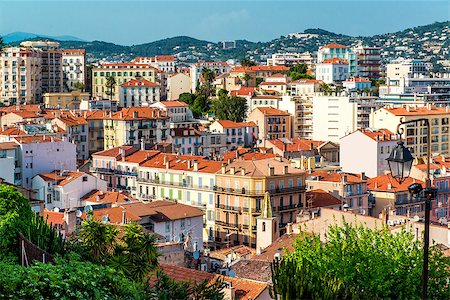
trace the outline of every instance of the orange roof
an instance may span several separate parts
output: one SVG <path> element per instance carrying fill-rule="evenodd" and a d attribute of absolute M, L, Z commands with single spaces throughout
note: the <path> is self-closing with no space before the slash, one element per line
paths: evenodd
<path fill-rule="evenodd" d="M 340 58 L 331 58 L 326 60 L 325 60 L 320 63 L 325 64 L 343 64 L 348 65 L 348 61 L 344 59 Z"/>
<path fill-rule="evenodd" d="M 283 78 L 287 77 L 287 75 L 280 73 L 276 73 L 272 75 L 268 78 Z"/>
<path fill-rule="evenodd" d="M 273 242 L 270 246 L 267 247 L 262 250 L 261 254 L 252 257 L 251 260 L 258 260 L 272 262 L 276 253 L 284 254 L 285 250 L 293 251 L 296 237 L 297 238 L 298 234 L 290 233 L 292 234 L 284 234 Z"/>
<path fill-rule="evenodd" d="M 332 182 L 341 182 L 343 181 L 343 177 L 346 176 L 347 178 L 347 183 L 362 183 L 366 182 L 366 180 L 362 180 L 360 177 L 353 174 L 348 173 L 336 172 L 315 171 L 308 176 L 319 178 L 319 181 Z"/>
<path fill-rule="evenodd" d="M 373 130 L 365 129 L 361 129 L 357 131 L 359 131 L 363 133 L 365 135 L 376 141 L 388 141 L 396 139 L 395 134 L 390 131 L 387 129 L 381 129 Z"/>
<path fill-rule="evenodd" d="M 10 127 L 0 132 L 0 135 L 10 136 L 14 136 L 27 135 L 27 133 L 23 131 L 18 127 Z"/>
<path fill-rule="evenodd" d="M 88 202 L 100 203 L 123 204 L 133 202 L 139 202 L 139 201 L 127 194 L 123 192 L 114 191 L 105 191 L 93 190 L 85 195 L 79 200 L 82 200 Z"/>
<path fill-rule="evenodd" d="M 183 107 L 190 106 L 186 103 L 181 101 L 161 101 L 160 104 L 165 106 L 166 107 Z"/>
<path fill-rule="evenodd" d="M 67 184 L 84 175 L 89 175 L 83 172 L 67 171 L 63 171 L 55 170 L 50 173 L 42 173 L 35 176 L 39 176 L 45 181 L 52 181 L 57 182 L 58 187 L 59 186 L 63 186 Z"/>
<path fill-rule="evenodd" d="M 342 204 L 340 199 L 339 199 L 327 192 L 321 189 L 317 189 L 315 190 L 307 191 L 306 194 L 306 201 L 311 201 L 311 208 L 317 208 L 335 206 Z"/>
<path fill-rule="evenodd" d="M 411 107 L 407 108 L 403 107 L 391 108 L 386 107 L 382 109 L 384 109 L 394 115 L 399 116 L 416 116 L 437 115 L 446 115 L 450 114 L 450 111 L 447 111 L 447 107 L 439 107 L 431 106 L 430 110 L 426 107 Z"/>
<path fill-rule="evenodd" d="M 230 93 L 231 96 L 246 96 L 253 95 L 255 92 L 255 88 L 251 87 L 243 87 L 238 90 L 232 90 Z"/>
<path fill-rule="evenodd" d="M 41 110 L 41 108 L 39 104 L 17 104 L 19 105 L 15 105 L 4 107 L 0 107 L 0 111 L 10 112 L 15 111 L 25 111 L 40 112 Z"/>
<path fill-rule="evenodd" d="M 86 120 L 101 120 L 105 118 L 109 113 L 109 111 L 101 110 L 96 110 L 94 111 L 90 111 L 86 112 Z"/>
<path fill-rule="evenodd" d="M 19 146 L 17 143 L 13 142 L 4 142 L 0 143 L 0 150 L 10 150 L 14 149 Z"/>
<path fill-rule="evenodd" d="M 244 300 L 253 300 L 258 298 L 265 290 L 269 288 L 268 283 L 264 282 L 256 281 L 248 279 L 232 277 L 220 275 L 216 275 L 216 277 L 220 277 L 225 281 L 230 283 L 234 289 L 235 293 L 235 299 Z"/>
<path fill-rule="evenodd" d="M 167 116 L 167 112 L 157 109 L 150 107 L 130 107 L 124 108 L 122 110 L 115 113 L 110 117 L 110 116 L 105 117 L 105 119 L 110 119 L 126 121 L 136 120 L 149 119 L 163 119 L 170 118 Z"/>
<path fill-rule="evenodd" d="M 321 47 L 322 48 L 348 48 L 348 47 L 341 44 L 335 43 L 331 43 L 326 45 Z"/>
<path fill-rule="evenodd" d="M 213 279 L 215 275 L 212 273 L 205 272 L 174 265 L 163 263 L 162 262 L 159 266 L 165 274 L 176 281 L 201 283 L 205 281 L 209 281 Z"/>
<path fill-rule="evenodd" d="M 123 87 L 137 87 L 141 86 L 152 87 L 159 87 L 159 85 L 155 83 L 145 79 L 133 79 L 126 82 L 121 85 Z"/>
<path fill-rule="evenodd" d="M 222 161 L 228 161 L 228 159 L 236 159 L 237 155 L 239 159 L 248 160 L 262 160 L 272 158 L 276 156 L 274 153 L 272 153 L 250 152 L 250 149 L 248 149 L 242 148 L 244 149 L 240 149 L 229 152 L 226 152 L 221 155 L 223 157 Z"/>
<path fill-rule="evenodd" d="M 215 121 L 217 122 L 224 128 L 240 128 L 249 127 L 253 127 L 258 126 L 253 122 L 236 122 L 228 120 L 219 120 Z"/>
<path fill-rule="evenodd" d="M 271 107 L 258 107 L 254 109 L 257 110 L 259 110 L 261 112 L 265 115 L 272 116 L 290 116 L 290 114 L 288 112 L 284 111 Z"/>
<path fill-rule="evenodd" d="M 42 117 L 36 113 L 37 112 L 27 111 L 13 111 L 9 113 L 15 114 L 23 118 L 35 118 Z"/>
<path fill-rule="evenodd" d="M 321 141 L 317 141 L 305 139 L 295 138 L 294 138 L 287 143 L 283 142 L 285 141 L 279 139 L 273 140 L 269 140 L 269 142 L 277 148 L 284 151 L 284 147 L 286 146 L 286 151 L 289 152 L 305 151 L 318 149 L 316 148 L 325 142 Z"/>
<path fill-rule="evenodd" d="M 257 71 L 250 69 L 252 68 L 248 67 L 237 66 L 230 70 L 230 73 L 254 73 Z"/>
<path fill-rule="evenodd" d="M 226 62 L 200 62 L 193 64 L 196 66 L 213 66 L 217 65 L 224 66 L 228 66 L 230 65 Z"/>
<path fill-rule="evenodd" d="M 124 149 L 125 151 L 125 156 L 127 156 L 139 150 L 137 149 L 132 146 L 118 146 L 120 147 L 116 147 L 109 149 L 105 150 L 94 153 L 93 154 L 93 155 L 100 156 L 104 156 L 115 157 L 115 158 L 120 160 L 122 158 L 121 155 L 121 149 Z"/>
<path fill-rule="evenodd" d="M 126 210 L 121 206 L 116 206 L 118 207 L 114 207 L 98 209 L 93 210 L 93 214 L 95 219 L 100 220 L 105 216 L 108 217 L 108 221 L 111 223 L 116 224 L 121 224 L 122 222 L 123 214 L 124 210 L 126 211 L 125 216 L 127 224 L 129 222 L 133 222 L 141 220 L 141 218 L 132 213 L 127 210 Z M 86 219 L 86 214 L 84 211 L 81 217 L 82 219 Z"/>
<path fill-rule="evenodd" d="M 86 120 L 84 118 L 73 115 L 62 115 L 55 118 L 58 119 L 64 123 L 69 126 L 75 126 L 88 124 Z"/>
<path fill-rule="evenodd" d="M 143 68 L 147 68 L 157 70 L 157 69 L 147 64 L 142 64 L 131 62 L 127 63 L 107 63 L 101 64 L 101 67 L 130 67 Z"/>
<path fill-rule="evenodd" d="M 322 84 L 323 82 L 322 80 L 306 79 L 299 79 L 295 81 L 293 81 L 289 84 Z"/>
<path fill-rule="evenodd" d="M 142 217 L 149 217 L 156 222 L 163 222 L 171 220 L 175 220 L 194 217 L 200 217 L 204 215 L 203 211 L 198 208 L 192 206 L 174 202 L 161 200 L 145 203 L 141 202 L 121 205 L 121 207 L 127 211 L 132 213 L 137 216 Z"/>
<path fill-rule="evenodd" d="M 289 69 L 288 67 L 284 66 L 251 66 L 250 69 L 254 71 L 288 71 Z"/>
<path fill-rule="evenodd" d="M 424 182 L 410 177 L 406 178 L 405 181 L 400 184 L 393 178 L 392 178 L 391 174 L 386 174 L 388 175 L 383 175 L 372 178 L 368 180 L 367 185 L 367 190 L 377 191 L 394 192 L 392 193 L 399 192 L 408 191 L 408 187 L 413 183 L 418 183 L 423 185 L 421 186 L 425 186 Z"/>
<path fill-rule="evenodd" d="M 135 152 L 127 155 L 125 158 L 125 162 L 137 163 L 139 164 L 159 154 L 160 152 L 161 151 L 149 150 L 139 150 Z"/>
<path fill-rule="evenodd" d="M 260 85 L 287 85 L 287 83 L 283 82 L 261 82 Z"/>
<path fill-rule="evenodd" d="M 64 49 L 63 52 L 63 54 L 77 54 L 82 53 L 80 54 L 85 54 L 86 50 L 84 49 Z"/>
<path fill-rule="evenodd" d="M 28 135 L 30 136 L 25 136 L 15 137 L 14 139 L 20 144 L 31 144 L 35 143 L 54 142 L 60 142 L 63 140 L 55 138 L 51 136 L 40 135 L 38 136 L 34 136 Z"/>
<path fill-rule="evenodd" d="M 157 61 L 175 61 L 175 57 L 172 55 L 160 55 L 162 56 L 157 56 L 155 57 Z"/>
<path fill-rule="evenodd" d="M 48 224 L 56 225 L 64 225 L 65 222 L 64 217 L 64 213 L 62 212 L 56 212 L 45 209 L 43 213 L 43 217 L 45 221 L 46 220 Z"/>
<path fill-rule="evenodd" d="M 166 168 L 164 162 L 165 158 L 169 165 L 169 169 L 177 170 L 192 171 L 194 170 L 194 162 L 198 162 L 198 172 L 209 173 L 216 173 L 221 167 L 221 162 L 207 160 L 202 156 L 184 155 L 168 154 L 164 153 L 160 153 L 140 165 L 142 167 L 157 168 Z M 190 166 L 188 166 L 188 159 L 190 162 Z"/>

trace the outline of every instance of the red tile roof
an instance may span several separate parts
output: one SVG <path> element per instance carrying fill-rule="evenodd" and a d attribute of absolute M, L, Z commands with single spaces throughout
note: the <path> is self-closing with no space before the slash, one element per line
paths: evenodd
<path fill-rule="evenodd" d="M 368 190 L 376 191 L 393 192 L 391 193 L 408 191 L 408 187 L 413 183 L 418 183 L 423 185 L 421 186 L 425 186 L 425 182 L 410 177 L 406 178 L 405 181 L 400 184 L 389 174 L 383 175 L 372 178 L 368 180 L 367 185 Z"/>
<path fill-rule="evenodd" d="M 160 104 L 165 106 L 166 107 L 185 107 L 190 106 L 186 103 L 181 101 L 161 101 Z"/>
<path fill-rule="evenodd" d="M 159 84 L 155 83 L 145 79 L 133 79 L 126 82 L 121 85 L 123 87 L 137 87 L 141 86 L 146 87 L 159 87 Z"/>
<path fill-rule="evenodd" d="M 351 78 L 343 82 L 366 82 L 370 83 L 371 81 L 367 78 L 363 78 L 357 77 L 359 78 Z"/>
<path fill-rule="evenodd" d="M 231 96 L 250 96 L 254 95 L 255 91 L 255 88 L 251 87 L 243 87 L 238 90 L 232 90 L 230 93 Z"/>
<path fill-rule="evenodd" d="M 254 66 L 250 67 L 251 70 L 256 71 L 288 71 L 289 69 L 288 67 L 284 66 L 265 66 L 262 65 L 258 66 Z"/>
<path fill-rule="evenodd" d="M 240 128 L 249 127 L 253 127 L 258 126 L 253 122 L 236 122 L 228 120 L 219 120 L 215 121 L 217 122 L 224 128 Z"/>
<path fill-rule="evenodd" d="M 348 47 L 341 44 L 335 43 L 331 43 L 326 45 L 321 47 L 322 48 L 348 48 Z"/>
<path fill-rule="evenodd" d="M 362 183 L 366 182 L 366 180 L 362 180 L 360 177 L 353 174 L 348 173 L 336 172 L 314 171 L 308 176 L 313 177 L 318 177 L 320 181 L 331 182 L 342 182 L 344 176 L 348 177 L 347 178 L 347 183 Z"/>
<path fill-rule="evenodd" d="M 192 171 L 194 170 L 194 161 L 198 162 L 198 172 L 209 173 L 216 173 L 221 167 L 221 162 L 206 160 L 205 161 L 204 156 L 182 155 L 160 153 L 151 159 L 141 164 L 142 167 L 157 168 L 161 168 L 165 169 L 167 165 L 163 164 L 165 159 L 169 165 L 169 169 L 177 170 Z M 188 167 L 188 160 L 190 160 L 190 167 Z"/>
<path fill-rule="evenodd" d="M 146 203 L 139 203 L 123 204 L 121 207 L 135 215 L 141 217 L 149 217 L 156 222 L 165 222 L 165 221 L 182 219 L 186 218 L 199 217 L 203 216 L 203 211 L 198 208 L 191 206 L 179 203 L 172 202 L 168 201 L 159 200 L 155 201 Z"/>
<path fill-rule="evenodd" d="M 80 177 L 85 175 L 89 175 L 83 172 L 68 171 L 64 171 L 54 170 L 53 172 L 47 173 L 42 173 L 37 175 L 35 175 L 40 177 L 45 181 L 51 181 L 55 182 L 59 186 L 64 186 Z"/>
<path fill-rule="evenodd" d="M 123 222 L 123 214 L 124 210 L 126 212 L 125 214 L 126 222 L 135 222 L 141 220 L 141 218 L 125 209 L 121 206 L 116 206 L 118 207 L 114 207 L 98 209 L 93 210 L 93 214 L 95 219 L 97 220 L 101 220 L 104 216 L 108 217 L 108 221 L 111 223 L 116 224 L 122 224 Z M 83 212 L 81 219 L 85 220 L 86 218 L 86 214 L 87 213 Z"/>
<path fill-rule="evenodd" d="M 55 138 L 51 136 L 46 136 L 42 135 L 38 136 L 34 136 L 28 135 L 30 136 L 25 136 L 15 137 L 14 139 L 20 144 L 31 144 L 35 143 L 54 142 L 62 142 L 62 140 L 60 139 Z"/>
<path fill-rule="evenodd" d="M 157 56 L 155 57 L 157 61 L 175 61 L 175 57 L 172 55 L 159 55 L 161 56 Z"/>
<path fill-rule="evenodd" d="M 396 135 L 387 129 L 381 129 L 373 130 L 365 129 L 361 129 L 357 131 L 359 131 L 361 132 L 365 135 L 376 141 L 388 141 L 396 139 Z"/>
<path fill-rule="evenodd" d="M 383 108 L 385 110 L 397 116 L 417 116 L 438 115 L 446 115 L 450 114 L 450 110 L 448 111 L 447 112 L 447 107 L 439 107 L 431 106 L 430 110 L 426 107 L 411 107 L 407 108 L 403 107 L 391 108 L 387 107 Z"/>
<path fill-rule="evenodd" d="M 46 220 L 48 224 L 57 225 L 64 225 L 65 222 L 64 217 L 64 213 L 62 212 L 56 212 L 45 209 L 43 213 L 43 217 L 45 221 Z"/>
<path fill-rule="evenodd" d="M 293 81 L 290 83 L 291 85 L 296 84 L 322 84 L 323 82 L 322 80 L 306 79 L 299 79 L 295 81 Z"/>
<path fill-rule="evenodd" d="M 310 208 L 334 207 L 342 204 L 341 200 L 337 198 L 329 193 L 321 189 L 317 189 L 315 190 L 307 191 L 306 194 L 306 201 L 311 201 Z"/>
<path fill-rule="evenodd" d="M 344 59 L 340 58 L 331 58 L 326 60 L 325 60 L 320 63 L 325 64 L 341 64 L 348 65 L 348 61 Z"/>
<path fill-rule="evenodd" d="M 284 151 L 285 144 L 286 146 L 286 151 L 289 152 L 305 151 L 317 149 L 320 145 L 324 143 L 323 141 L 317 141 L 305 139 L 295 138 L 294 138 L 289 141 L 291 143 L 286 143 L 282 140 L 278 139 L 274 140 L 269 140 L 269 142 L 277 148 Z"/>
<path fill-rule="evenodd" d="M 125 156 L 127 156 L 139 150 L 131 146 L 118 146 L 120 147 L 116 147 L 109 149 L 105 150 L 94 153 L 92 154 L 98 156 L 103 156 L 114 157 L 119 160 L 122 158 L 121 155 L 121 149 L 124 149 L 125 151 Z"/>
<path fill-rule="evenodd" d="M 161 110 L 149 107 L 129 107 L 127 108 L 123 108 L 122 110 L 115 113 L 110 117 L 110 116 L 105 117 L 105 119 L 110 119 L 126 121 L 136 120 L 159 119 L 165 119 L 169 118 L 166 111 Z"/>
<path fill-rule="evenodd" d="M 9 136 L 14 136 L 27 135 L 27 133 L 23 131 L 18 127 L 13 126 L 13 127 L 6 128 L 6 129 L 0 132 L 0 135 Z"/>
<path fill-rule="evenodd" d="M 271 107 L 258 107 L 254 109 L 257 110 L 261 112 L 265 115 L 270 116 L 290 116 L 290 114 L 288 112 L 284 111 Z"/>
<path fill-rule="evenodd" d="M 287 85 L 287 83 L 283 82 L 261 82 L 260 85 Z"/>
<path fill-rule="evenodd" d="M 13 142 L 4 142 L 0 143 L 0 150 L 10 150 L 14 149 L 19 146 L 17 143 Z"/>
<path fill-rule="evenodd" d="M 99 203 L 106 204 L 104 203 L 119 204 L 119 205 L 133 202 L 139 202 L 138 200 L 123 192 L 104 191 L 94 190 L 85 195 L 79 200 L 81 200 L 89 202 Z"/>
<path fill-rule="evenodd" d="M 63 54 L 85 54 L 86 50 L 84 49 L 64 49 L 63 52 Z"/>
<path fill-rule="evenodd" d="M 160 267 L 163 272 L 176 281 L 201 283 L 205 281 L 210 281 L 216 276 L 212 273 L 205 272 L 174 265 L 162 263 L 161 262 Z"/>
<path fill-rule="evenodd" d="M 278 238 L 269 246 L 263 249 L 263 251 L 258 255 L 252 257 L 251 260 L 256 260 L 263 261 L 272 262 L 276 253 L 284 254 L 285 250 L 293 251 L 295 239 L 298 237 L 298 234 L 290 233 L 292 234 L 285 234 Z"/>

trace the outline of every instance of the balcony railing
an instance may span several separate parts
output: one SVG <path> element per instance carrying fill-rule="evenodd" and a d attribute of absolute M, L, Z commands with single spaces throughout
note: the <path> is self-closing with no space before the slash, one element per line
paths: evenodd
<path fill-rule="evenodd" d="M 127 191 L 131 190 L 131 187 L 129 186 L 121 185 L 117 185 L 116 188 L 121 190 L 125 190 Z"/>
<path fill-rule="evenodd" d="M 133 176 L 137 176 L 137 172 L 127 171 L 118 170 L 114 170 L 114 173 L 118 175 L 124 175 Z"/>
<path fill-rule="evenodd" d="M 278 211 L 294 210 L 300 207 L 299 206 L 298 204 L 289 204 L 291 205 L 278 206 Z"/>
<path fill-rule="evenodd" d="M 239 228 L 239 224 L 228 223 L 223 221 L 219 221 L 217 220 L 214 222 L 218 225 L 225 227 L 233 228 L 237 229 Z"/>
<path fill-rule="evenodd" d="M 213 191 L 217 188 L 213 186 L 212 187 L 205 185 L 206 186 L 201 186 L 184 183 L 176 182 L 164 182 L 159 179 L 145 178 L 139 177 L 138 176 L 137 181 L 143 183 L 152 183 L 157 184 L 162 186 L 175 187 L 182 187 L 186 189 L 191 189 L 209 191 Z"/>
<path fill-rule="evenodd" d="M 139 197 L 142 199 L 147 200 L 152 200 L 156 199 L 156 195 L 140 194 L 139 193 Z"/>
<path fill-rule="evenodd" d="M 241 207 L 235 206 L 233 206 L 220 204 L 216 207 L 224 210 L 228 210 L 237 212 L 241 211 Z"/>
<path fill-rule="evenodd" d="M 266 193 L 263 191 L 249 190 L 244 188 L 240 189 L 218 187 L 214 190 L 221 192 L 233 194 L 248 195 L 262 196 Z M 294 187 L 280 188 L 270 189 L 267 191 L 271 194 L 289 193 L 292 192 L 304 191 L 306 190 L 306 186 L 301 186 L 299 187 Z"/>
<path fill-rule="evenodd" d="M 91 167 L 90 170 L 91 172 L 106 173 L 113 174 L 114 172 L 114 170 L 109 168 L 101 168 Z"/>

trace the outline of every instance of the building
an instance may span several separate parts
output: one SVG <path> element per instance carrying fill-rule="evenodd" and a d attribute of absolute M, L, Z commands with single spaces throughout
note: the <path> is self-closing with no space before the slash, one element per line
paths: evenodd
<path fill-rule="evenodd" d="M 6 105 L 12 105 L 18 103 L 33 103 L 40 99 L 42 95 L 42 82 L 41 65 L 42 63 L 41 50 L 32 48 L 18 47 L 6 47 L 0 55 L 0 101 Z"/>
<path fill-rule="evenodd" d="M 341 83 L 344 81 L 348 80 L 350 75 L 349 70 L 349 64 L 347 60 L 340 58 L 330 58 L 317 63 L 316 66 L 316 79 L 322 81 L 327 84 L 332 84 Z"/>
<path fill-rule="evenodd" d="M 36 199 L 44 201 L 46 209 L 52 210 L 56 208 L 68 210 L 82 206 L 81 198 L 86 194 L 94 190 L 105 190 L 107 186 L 107 183 L 99 178 L 86 173 L 73 171 L 56 170 L 51 172 L 38 174 L 32 178 L 32 189 L 36 191 Z"/>
<path fill-rule="evenodd" d="M 227 147 L 230 149 L 235 149 L 241 146 L 246 147 L 250 147 L 255 145 L 258 138 L 258 126 L 253 122 L 235 122 L 228 120 L 218 120 L 211 124 L 209 128 L 210 132 L 215 133 L 221 133 L 225 134 Z"/>
<path fill-rule="evenodd" d="M 157 84 L 158 73 L 157 69 L 147 64 L 131 63 L 106 63 L 92 69 L 92 96 L 110 99 L 118 102 L 120 93 L 119 94 L 120 86 L 124 83 L 137 78 L 147 80 Z M 115 85 L 113 86 L 112 97 L 111 94 L 110 87 L 106 85 L 108 77 L 114 77 L 115 81 Z"/>
<path fill-rule="evenodd" d="M 389 174 L 377 176 L 367 180 L 367 188 L 372 199 L 373 207 L 373 216 L 377 217 L 384 211 L 389 216 L 390 212 L 395 212 L 396 215 L 402 215 L 411 218 L 417 215 L 422 218 L 424 214 L 424 203 L 422 200 L 412 197 L 408 190 L 409 186 L 414 183 L 418 183 L 425 187 L 424 182 L 410 177 L 406 178 L 404 182 L 400 183 Z"/>
<path fill-rule="evenodd" d="M 169 142 L 173 142 L 173 148 L 175 153 L 187 154 L 196 155 L 202 155 L 200 148 L 202 145 L 202 133 L 198 130 L 194 128 L 183 128 L 171 128 L 170 133 Z"/>
<path fill-rule="evenodd" d="M 385 107 L 373 112 L 372 116 L 374 124 L 370 127 L 379 128 L 385 128 L 393 132 L 397 132 L 397 127 L 401 119 L 403 122 L 421 118 L 425 118 L 429 120 L 431 127 L 431 153 L 438 153 L 448 155 L 449 151 L 449 137 L 448 133 L 449 127 L 449 107 L 436 107 L 429 104 L 424 107 L 411 107 L 411 106 L 391 108 L 392 107 Z M 421 122 L 401 126 L 404 131 L 405 146 L 409 148 L 415 155 L 420 157 L 427 155 L 426 126 Z"/>
<path fill-rule="evenodd" d="M 190 68 L 191 85 L 192 91 L 193 92 L 195 92 L 198 85 L 199 85 L 200 79 L 202 76 L 202 70 L 206 68 L 212 71 L 213 71 L 216 76 L 224 73 L 228 73 L 231 69 L 231 67 L 228 63 L 224 62 L 197 62 L 199 63 L 192 64 Z"/>
<path fill-rule="evenodd" d="M 51 122 L 51 124 L 63 129 L 66 133 L 69 142 L 73 143 L 76 147 L 77 155 L 77 160 L 83 161 L 89 158 L 89 150 L 88 146 L 89 128 L 88 123 L 84 117 L 78 116 L 73 113 L 69 112 L 64 114 L 58 115 L 56 112 L 54 118 Z"/>
<path fill-rule="evenodd" d="M 103 121 L 109 116 L 109 112 L 102 110 L 95 110 L 91 111 L 84 111 L 83 116 L 86 120 L 88 124 L 88 130 L 89 134 L 88 139 L 88 144 L 89 158 L 93 153 L 104 150 L 104 126 Z"/>
<path fill-rule="evenodd" d="M 363 173 L 359 176 L 350 173 L 318 171 L 313 171 L 308 177 L 306 181 L 308 191 L 320 189 L 329 193 L 341 200 L 343 209 L 345 204 L 347 205 L 347 209 L 355 213 L 365 215 L 372 215 L 372 203 L 369 202 L 369 195 L 367 191 L 367 179 Z"/>
<path fill-rule="evenodd" d="M 32 179 L 36 174 L 47 173 L 57 170 L 76 170 L 76 160 L 77 156 L 76 149 L 76 145 L 70 142 L 43 135 L 37 136 L 24 136 L 16 137 L 14 140 L 19 146 L 20 175 L 16 177 L 16 183 L 20 184 L 24 187 L 29 188 L 31 187 Z"/>
<path fill-rule="evenodd" d="M 377 47 L 370 47 L 361 45 L 352 49 L 355 54 L 356 52 L 357 58 L 357 75 L 361 77 L 378 80 L 380 78 L 381 56 L 381 48 Z"/>
<path fill-rule="evenodd" d="M 305 195 L 305 172 L 299 169 L 290 166 L 288 161 L 271 158 L 259 160 L 236 160 L 228 164 L 224 164 L 216 174 L 216 183 L 217 187 L 215 200 L 216 214 L 216 246 L 223 247 L 242 244 L 256 248 L 257 217 L 261 214 L 265 193 L 269 193 L 273 213 L 278 219 L 275 229 L 283 231 L 288 222 L 292 222 L 304 203 Z"/>
<path fill-rule="evenodd" d="M 13 141 L 11 142 L 4 142 L 0 143 L 0 178 L 2 179 L 2 183 L 5 182 L 12 184 L 20 184 L 20 172 L 19 149 L 19 145 Z"/>
<path fill-rule="evenodd" d="M 82 196 L 80 200 L 81 202 L 81 206 L 91 205 L 92 206 L 103 204 L 109 206 L 118 206 L 130 203 L 139 202 L 138 200 L 126 193 L 121 191 L 94 190 L 93 190 Z"/>
<path fill-rule="evenodd" d="M 86 84 L 86 49 L 66 49 L 62 51 L 62 65 L 64 88 L 67 91 L 71 91 L 75 88 L 74 84 L 78 82 L 84 85 Z"/>
<path fill-rule="evenodd" d="M 320 87 L 322 83 L 323 85 L 323 81 L 310 79 L 298 79 L 300 80 L 291 81 L 287 87 L 287 95 L 292 96 L 296 96 L 311 97 L 315 95 L 316 93 L 320 92 Z"/>
<path fill-rule="evenodd" d="M 159 55 L 152 57 L 137 57 L 131 61 L 138 64 L 148 64 L 153 67 L 158 69 L 162 72 L 167 73 L 175 73 L 177 69 L 177 67 L 176 58 L 172 55 L 162 55 L 158 56 Z"/>
<path fill-rule="evenodd" d="M 315 190 L 311 190 L 306 192 L 306 196 L 305 211 L 313 215 L 320 215 L 321 208 L 329 208 L 335 210 L 342 210 L 342 202 L 340 198 L 328 192 L 321 189 L 317 189 Z"/>
<path fill-rule="evenodd" d="M 355 91 L 359 93 L 365 92 L 371 90 L 371 82 L 368 78 L 364 78 L 354 77 L 356 78 L 351 78 L 343 82 L 343 87 L 347 89 L 349 91 Z"/>
<path fill-rule="evenodd" d="M 258 138 L 263 141 L 267 139 L 269 140 L 273 139 L 284 138 L 292 138 L 292 119 L 291 115 L 287 112 L 271 107 L 258 107 L 253 110 L 250 114 L 248 120 L 254 123 L 258 126 Z"/>
<path fill-rule="evenodd" d="M 149 106 L 154 103 L 160 101 L 160 88 L 159 84 L 150 81 L 145 79 L 140 78 L 138 79 L 133 79 L 122 84 L 121 84 L 119 92 L 119 107 L 145 106 Z"/>
<path fill-rule="evenodd" d="M 308 69 L 312 70 L 313 68 L 314 57 L 313 54 L 309 53 L 275 53 L 277 54 L 272 54 L 272 56 L 271 57 L 267 59 L 267 65 L 270 66 L 284 66 L 288 67 L 293 66 L 297 64 L 306 64 Z"/>
<path fill-rule="evenodd" d="M 340 165 L 344 172 L 355 173 L 359 173 L 363 172 L 369 177 L 376 177 L 384 174 L 390 169 L 386 160 L 390 155 L 391 151 L 397 144 L 397 138 L 394 133 L 386 129 L 371 129 L 370 128 L 357 130 L 340 138 Z"/>
<path fill-rule="evenodd" d="M 104 149 L 107 149 L 124 145 L 133 145 L 140 147 L 142 142 L 146 145 L 152 145 L 166 140 L 168 135 L 169 118 L 166 112 L 150 107 L 129 107 L 115 113 L 110 113 L 110 115 L 103 120 L 104 128 Z"/>
<path fill-rule="evenodd" d="M 365 96 L 357 96 L 341 94 L 336 95 L 332 95 L 322 95 L 313 97 L 312 124 L 313 129 L 312 138 L 315 140 L 338 142 L 340 138 L 356 130 L 370 128 L 370 119 L 371 113 L 383 105 L 377 102 L 375 97 Z"/>
<path fill-rule="evenodd" d="M 170 75 L 167 80 L 167 100 L 178 100 L 181 94 L 185 93 L 189 93 L 193 90 L 192 89 L 191 83 L 192 84 L 190 76 L 186 74 L 180 73 L 176 73 L 171 75 Z"/>
<path fill-rule="evenodd" d="M 319 48 L 317 55 L 317 63 L 321 63 L 327 60 L 332 59 L 342 59 L 348 61 L 348 72 L 350 77 L 354 77 L 357 76 L 358 69 L 357 66 L 357 60 L 358 58 L 356 53 L 352 51 L 349 47 L 335 43 L 331 43 L 326 45 Z M 316 71 L 316 77 L 317 75 L 317 69 Z"/>
<path fill-rule="evenodd" d="M 447 172 L 443 172 L 442 176 L 437 176 L 433 181 L 434 185 L 437 189 L 436 205 L 433 205 L 432 208 L 430 218 L 433 221 L 443 223 L 447 223 L 450 218 L 450 207 L 449 198 L 450 194 L 449 183 L 450 177 Z"/>
<path fill-rule="evenodd" d="M 179 101 L 163 101 L 152 104 L 151 107 L 165 111 L 169 115 L 170 119 L 170 128 L 178 128 L 195 127 L 198 125 L 198 121 L 194 119 L 193 114 L 187 103 Z"/>
<path fill-rule="evenodd" d="M 70 92 L 52 93 L 47 93 L 43 94 L 43 102 L 45 107 L 48 108 L 61 109 L 78 110 L 80 109 L 80 105 L 82 101 L 89 101 L 90 94 L 86 92 L 82 92 L 78 90 L 75 90 Z"/>

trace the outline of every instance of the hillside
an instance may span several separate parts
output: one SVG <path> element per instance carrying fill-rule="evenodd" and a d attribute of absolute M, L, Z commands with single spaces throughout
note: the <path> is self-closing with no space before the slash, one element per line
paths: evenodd
<path fill-rule="evenodd" d="M 264 61 L 272 54 L 278 52 L 316 52 L 321 45 L 335 42 L 349 46 L 354 46 L 361 44 L 383 48 L 382 57 L 386 60 L 397 57 L 410 57 L 421 58 L 427 61 L 435 62 L 450 58 L 449 49 L 450 32 L 449 21 L 445 21 L 407 29 L 397 32 L 365 37 L 355 37 L 331 32 L 320 28 L 312 29 L 307 29 L 302 33 L 285 35 L 267 42 L 254 42 L 243 40 L 236 41 L 236 49 L 222 49 L 221 43 L 205 41 L 185 36 L 179 36 L 142 44 L 130 46 L 125 46 L 99 41 L 86 42 L 80 41 L 61 41 L 61 47 L 66 48 L 83 48 L 87 50 L 89 62 L 101 59 L 112 60 L 127 60 L 136 56 L 149 56 L 167 54 L 176 55 L 180 61 L 190 62 L 200 60 L 226 60 L 231 58 L 240 59 L 244 57 L 249 57 L 257 61 Z"/>

